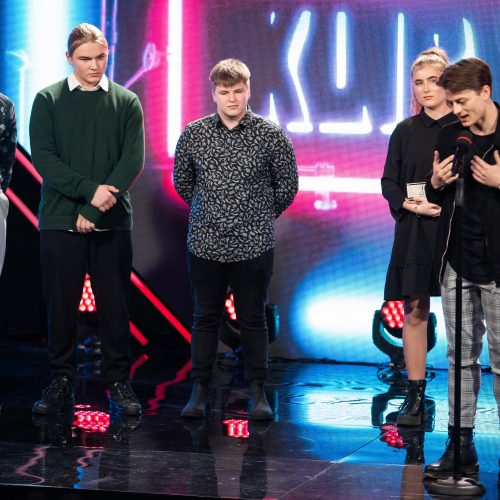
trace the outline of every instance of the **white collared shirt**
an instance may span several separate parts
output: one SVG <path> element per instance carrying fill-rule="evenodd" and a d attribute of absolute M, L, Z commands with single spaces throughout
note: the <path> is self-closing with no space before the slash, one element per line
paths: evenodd
<path fill-rule="evenodd" d="M 103 74 L 101 79 L 95 87 L 91 89 L 87 89 L 83 87 L 76 77 L 74 73 L 71 73 L 67 79 L 69 90 L 72 91 L 76 90 L 76 89 L 84 91 L 95 91 L 101 88 L 104 91 L 108 92 L 109 88 L 109 82 L 105 74 Z"/>

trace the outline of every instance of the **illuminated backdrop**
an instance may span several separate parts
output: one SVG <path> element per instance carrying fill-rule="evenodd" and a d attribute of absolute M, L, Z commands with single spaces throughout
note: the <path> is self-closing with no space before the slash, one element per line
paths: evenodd
<path fill-rule="evenodd" d="M 133 189 L 135 216 L 135 267 L 186 324 L 190 323 L 191 305 L 185 266 L 186 209 L 172 187 L 172 157 L 178 135 L 186 123 L 214 111 L 208 80 L 209 69 L 221 58 L 236 57 L 246 61 L 252 72 L 252 110 L 279 123 L 292 139 L 299 163 L 300 191 L 293 206 L 277 221 L 277 263 L 269 298 L 281 308 L 281 335 L 271 351 L 275 355 L 375 362 L 387 360 L 371 343 L 371 323 L 374 311 L 381 306 L 385 273 L 392 241 L 393 225 L 386 203 L 380 195 L 380 181 L 388 139 L 396 123 L 407 116 L 410 102 L 408 72 L 415 54 L 435 43 L 447 49 L 452 60 L 476 54 L 493 64 L 498 59 L 500 8 L 499 2 L 427 1 L 330 1 L 128 0 L 19 0 L 1 3 L 3 25 L 0 37 L 2 60 L 0 90 L 13 98 L 18 110 L 21 143 L 29 148 L 27 128 L 32 99 L 39 89 L 66 76 L 69 69 L 64 57 L 66 36 L 75 24 L 85 21 L 101 26 L 111 45 L 108 76 L 139 94 L 144 107 L 147 138 L 147 170 Z M 429 359 L 435 366 L 445 366 L 445 345 L 440 302 L 437 298 L 432 305 L 439 318 L 439 342 Z"/>

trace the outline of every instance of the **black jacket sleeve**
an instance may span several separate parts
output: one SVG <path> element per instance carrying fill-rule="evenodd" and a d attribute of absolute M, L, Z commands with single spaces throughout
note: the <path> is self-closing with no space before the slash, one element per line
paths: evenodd
<path fill-rule="evenodd" d="M 454 185 L 440 188 L 438 189 L 434 189 L 431 183 L 431 179 L 433 172 L 431 171 L 427 178 L 425 188 L 427 200 L 431 203 L 433 203 L 441 206 L 443 202 L 443 197 L 446 190 L 450 189 L 454 189 Z M 448 156 L 449 156 L 449 145 L 448 130 L 445 126 L 445 128 L 441 130 L 438 136 L 436 148 L 438 152 L 440 161 Z"/>

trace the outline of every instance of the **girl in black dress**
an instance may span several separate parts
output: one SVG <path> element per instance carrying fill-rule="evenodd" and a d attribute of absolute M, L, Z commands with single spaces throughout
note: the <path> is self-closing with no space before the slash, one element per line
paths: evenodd
<path fill-rule="evenodd" d="M 427 175 L 432 171 L 433 156 L 437 137 L 441 127 L 456 120 L 446 102 L 444 90 L 436 84 L 448 61 L 446 53 L 441 48 L 431 48 L 421 53 L 414 62 L 411 69 L 412 95 L 412 107 L 415 115 L 399 123 L 391 136 L 382 181 L 382 193 L 389 203 L 390 211 L 396 222 L 394 243 L 387 273 L 384 295 L 385 300 L 404 300 L 403 347 L 409 382 L 409 389 L 398 416 L 398 425 L 419 425 L 426 419 L 425 404 L 425 377 L 427 346 L 427 325 L 430 307 L 430 296 L 440 296 L 438 276 L 439 265 L 435 261 L 435 238 L 441 207 L 426 201 L 424 188 Z"/>

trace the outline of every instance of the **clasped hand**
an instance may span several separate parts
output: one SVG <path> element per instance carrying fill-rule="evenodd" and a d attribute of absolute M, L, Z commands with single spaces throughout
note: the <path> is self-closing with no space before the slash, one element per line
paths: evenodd
<path fill-rule="evenodd" d="M 118 193 L 119 191 L 116 187 L 109 185 L 99 185 L 95 192 L 90 204 L 98 209 L 103 213 L 109 210 L 116 204 L 117 200 L 113 193 Z M 87 219 L 83 215 L 79 214 L 76 223 L 76 228 L 79 233 L 88 233 L 95 230 L 95 224 Z"/>
<path fill-rule="evenodd" d="M 116 197 L 112 194 L 120 191 L 116 187 L 109 185 L 99 185 L 95 192 L 93 197 L 91 201 L 91 205 L 99 209 L 103 213 L 107 211 L 115 205 L 117 201 Z"/>
<path fill-rule="evenodd" d="M 424 199 L 406 198 L 402 206 L 407 210 L 414 213 L 419 216 L 435 217 L 439 216 L 441 212 L 441 208 L 439 205 L 428 202 L 424 197 Z"/>

